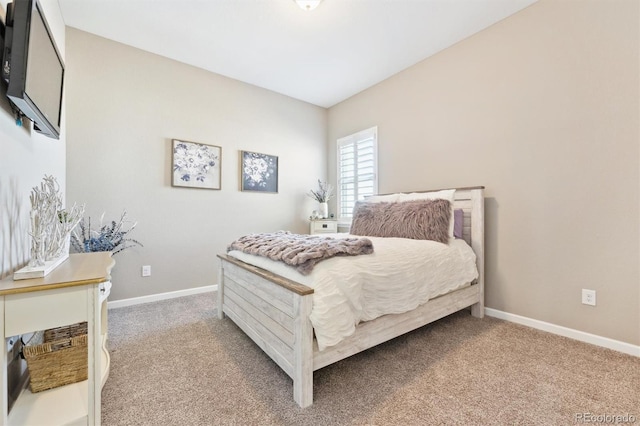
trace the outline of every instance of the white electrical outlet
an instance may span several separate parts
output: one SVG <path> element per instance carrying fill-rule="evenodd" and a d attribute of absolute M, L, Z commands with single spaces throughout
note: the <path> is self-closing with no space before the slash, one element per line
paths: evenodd
<path fill-rule="evenodd" d="M 142 267 L 142 276 L 145 277 L 151 276 L 151 266 L 149 265 L 145 265 L 143 266 Z"/>
<path fill-rule="evenodd" d="M 10 353 L 14 347 L 15 344 L 17 339 L 16 337 L 11 337 L 7 339 L 7 352 Z M 10 357 L 7 358 L 11 359 Z"/>
<path fill-rule="evenodd" d="M 596 290 L 582 289 L 582 304 L 596 306 Z"/>

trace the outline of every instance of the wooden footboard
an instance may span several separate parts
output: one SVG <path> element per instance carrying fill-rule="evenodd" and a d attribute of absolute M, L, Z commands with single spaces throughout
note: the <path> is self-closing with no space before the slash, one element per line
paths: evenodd
<path fill-rule="evenodd" d="M 294 399 L 302 408 L 311 405 L 313 400 L 313 371 L 360 352 L 470 306 L 473 315 L 479 317 L 484 316 L 484 200 L 482 187 L 457 189 L 454 208 L 462 208 L 465 213 L 464 239 L 470 244 L 476 255 L 479 277 L 473 284 L 431 300 L 412 311 L 396 315 L 386 315 L 359 325 L 355 333 L 338 344 L 319 352 L 313 337 L 313 330 L 309 317 L 312 307 L 313 289 L 225 255 L 219 255 L 221 263 L 218 292 L 218 316 L 221 320 L 226 314 L 266 353 L 293 379 Z"/>
<path fill-rule="evenodd" d="M 226 314 L 268 355 L 294 380 L 294 399 L 302 408 L 311 405 L 313 398 L 313 329 L 309 317 L 312 306 L 312 289 L 225 255 L 219 255 L 221 262 L 218 296 L 218 316 L 221 320 Z"/>

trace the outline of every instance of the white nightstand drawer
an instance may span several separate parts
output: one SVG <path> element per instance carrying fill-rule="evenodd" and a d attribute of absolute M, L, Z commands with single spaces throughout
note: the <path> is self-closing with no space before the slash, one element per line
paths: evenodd
<path fill-rule="evenodd" d="M 315 220 L 310 222 L 310 234 L 327 233 L 337 233 L 337 220 Z"/>

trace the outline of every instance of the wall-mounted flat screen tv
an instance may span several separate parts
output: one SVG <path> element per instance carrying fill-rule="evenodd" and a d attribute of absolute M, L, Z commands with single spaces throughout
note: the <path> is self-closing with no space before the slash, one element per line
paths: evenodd
<path fill-rule="evenodd" d="M 2 65 L 2 76 L 8 84 L 7 96 L 20 111 L 33 122 L 35 130 L 52 138 L 59 139 L 60 130 L 64 72 L 64 64 L 47 22 L 41 4 L 36 0 L 15 0 L 7 6 L 5 37 Z"/>

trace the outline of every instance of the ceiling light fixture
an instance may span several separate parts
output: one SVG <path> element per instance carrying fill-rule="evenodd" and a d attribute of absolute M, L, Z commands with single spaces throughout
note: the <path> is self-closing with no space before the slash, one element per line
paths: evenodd
<path fill-rule="evenodd" d="M 299 7 L 304 10 L 309 11 L 314 9 L 320 4 L 321 0 L 295 0 Z"/>

